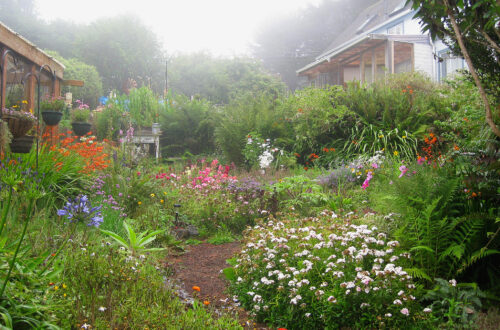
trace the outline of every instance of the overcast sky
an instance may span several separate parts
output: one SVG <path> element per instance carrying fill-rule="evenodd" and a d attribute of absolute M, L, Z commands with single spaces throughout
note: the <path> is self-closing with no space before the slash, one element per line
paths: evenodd
<path fill-rule="evenodd" d="M 310 4 L 317 5 L 322 0 L 150 0 L 92 0 L 80 1 L 58 0 L 36 0 L 38 11 L 41 17 L 49 21 L 58 18 L 66 19 L 79 23 L 91 22 L 97 18 L 114 16 L 121 14 L 133 13 L 139 16 L 146 25 L 150 26 L 164 44 L 169 54 L 177 51 L 190 52 L 201 50 L 207 50 L 216 55 L 240 55 L 248 52 L 248 46 L 252 41 L 256 31 L 261 23 L 271 19 L 277 15 L 285 15 Z"/>

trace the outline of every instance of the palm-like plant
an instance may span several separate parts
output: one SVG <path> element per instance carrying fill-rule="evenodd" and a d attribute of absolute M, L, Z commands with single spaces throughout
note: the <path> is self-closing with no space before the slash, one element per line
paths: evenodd
<path fill-rule="evenodd" d="M 126 248 L 132 255 L 136 256 L 138 253 L 145 252 L 160 251 L 165 249 L 163 248 L 146 248 L 146 245 L 150 244 L 156 239 L 156 235 L 158 235 L 164 232 L 164 230 L 156 230 L 149 233 L 147 231 L 137 234 L 130 225 L 124 222 L 123 224 L 127 235 L 127 239 L 126 239 L 115 233 L 110 231 L 104 230 L 100 231 L 112 238 L 122 246 Z"/>

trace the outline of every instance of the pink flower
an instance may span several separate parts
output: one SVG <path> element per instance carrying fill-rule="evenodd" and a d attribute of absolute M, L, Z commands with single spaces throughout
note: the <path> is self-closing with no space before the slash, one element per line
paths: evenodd
<path fill-rule="evenodd" d="M 376 163 L 372 163 L 371 166 L 375 169 L 379 168 L 378 167 L 378 164 Z"/>
<path fill-rule="evenodd" d="M 424 163 L 425 163 L 425 158 L 421 157 L 418 157 L 417 162 L 420 166 L 421 165 Z"/>
<path fill-rule="evenodd" d="M 400 312 L 404 315 L 408 316 L 409 314 L 409 310 L 406 308 L 402 308 Z"/>
<path fill-rule="evenodd" d="M 400 178 L 405 175 L 408 170 L 408 168 L 404 165 L 403 165 L 399 167 L 399 170 L 401 171 L 401 175 L 400 173 L 399 177 Z"/>

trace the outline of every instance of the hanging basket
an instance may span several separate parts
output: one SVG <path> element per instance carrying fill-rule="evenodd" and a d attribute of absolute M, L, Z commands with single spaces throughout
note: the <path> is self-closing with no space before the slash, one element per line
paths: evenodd
<path fill-rule="evenodd" d="M 33 121 L 28 119 L 17 117 L 18 116 L 6 115 L 5 114 L 2 116 L 2 120 L 6 122 L 13 137 L 14 138 L 18 138 L 23 136 L 33 127 L 34 123 Z"/>
<path fill-rule="evenodd" d="M 71 123 L 73 130 L 74 134 L 77 136 L 82 136 L 87 134 L 91 129 L 91 125 L 90 123 L 82 122 L 73 122 Z"/>
<path fill-rule="evenodd" d="M 28 135 L 16 138 L 13 138 L 10 144 L 10 149 L 12 153 L 29 153 L 32 147 L 34 139 L 34 136 L 26 136 Z"/>
<path fill-rule="evenodd" d="M 44 122 L 47 126 L 56 126 L 61 121 L 63 114 L 62 112 L 54 111 L 43 111 L 42 114 L 42 118 Z"/>

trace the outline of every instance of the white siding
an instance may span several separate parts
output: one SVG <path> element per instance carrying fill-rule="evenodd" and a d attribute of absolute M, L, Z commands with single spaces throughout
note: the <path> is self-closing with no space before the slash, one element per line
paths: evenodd
<path fill-rule="evenodd" d="M 421 27 L 419 21 L 415 19 L 414 19 L 409 18 L 404 21 L 404 34 L 407 35 L 422 35 Z"/>
<path fill-rule="evenodd" d="M 360 72 L 359 67 L 345 67 L 344 70 L 344 82 L 346 82 L 356 80 L 360 81 Z"/>
<path fill-rule="evenodd" d="M 415 71 L 424 72 L 434 79 L 436 77 L 433 69 L 434 67 L 434 63 L 432 51 L 432 47 L 430 45 L 426 44 L 414 43 L 414 57 Z"/>

